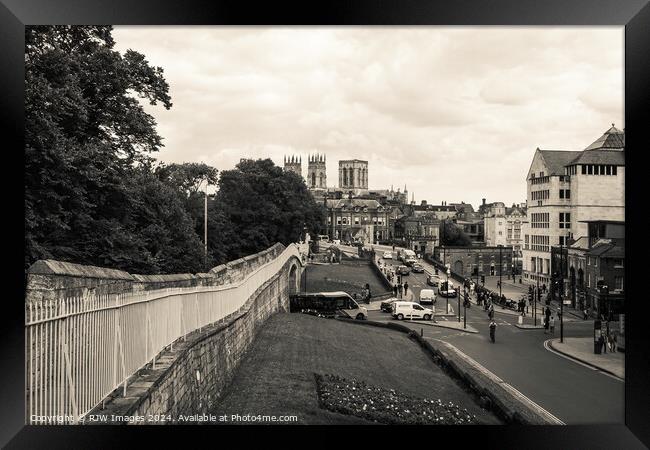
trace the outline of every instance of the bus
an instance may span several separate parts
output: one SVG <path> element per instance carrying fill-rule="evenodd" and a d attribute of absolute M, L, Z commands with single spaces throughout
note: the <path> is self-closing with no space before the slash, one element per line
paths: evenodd
<path fill-rule="evenodd" d="M 330 317 L 345 317 L 360 320 L 365 320 L 368 316 L 367 308 L 358 304 L 348 293 L 341 291 L 335 291 L 333 292 L 303 293 L 294 294 L 290 296 L 290 312 L 315 312 Z"/>

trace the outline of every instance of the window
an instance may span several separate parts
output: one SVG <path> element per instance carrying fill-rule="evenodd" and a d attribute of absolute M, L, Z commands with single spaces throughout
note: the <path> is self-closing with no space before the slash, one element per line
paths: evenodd
<path fill-rule="evenodd" d="M 549 213 L 532 213 L 531 216 L 531 228 L 549 228 Z"/>
<path fill-rule="evenodd" d="M 568 245 L 567 244 L 567 236 L 559 236 L 559 245 L 564 246 Z"/>
<path fill-rule="evenodd" d="M 570 213 L 561 213 L 563 212 L 559 213 L 559 228 L 562 228 L 567 229 L 571 227 L 570 224 Z"/>
<path fill-rule="evenodd" d="M 502 236 L 502 231 L 499 231 L 498 234 L 500 236 Z"/>
<path fill-rule="evenodd" d="M 570 195 L 570 191 L 571 193 L 570 189 L 566 189 L 565 192 L 565 197 L 566 199 L 570 199 L 571 198 Z"/>
<path fill-rule="evenodd" d="M 588 175 L 592 175 L 593 173 L 593 165 L 588 165 L 587 168 L 587 173 Z"/>
<path fill-rule="evenodd" d="M 359 216 L 355 216 L 354 219 L 355 226 L 356 225 L 360 224 L 359 223 Z"/>
<path fill-rule="evenodd" d="M 617 166 L 612 166 L 612 175 L 617 175 Z"/>
<path fill-rule="evenodd" d="M 624 268 L 624 260 L 622 259 L 615 259 L 614 262 L 614 267 L 617 268 Z"/>
<path fill-rule="evenodd" d="M 560 199 L 564 199 L 565 198 L 564 195 L 564 191 L 565 193 L 564 189 L 560 189 L 559 193 L 559 197 Z"/>
<path fill-rule="evenodd" d="M 587 166 L 585 165 L 581 165 L 582 172 L 580 173 L 584 174 L 587 174 Z"/>
<path fill-rule="evenodd" d="M 337 217 L 337 225 L 341 225 L 342 218 L 341 217 Z"/>
<path fill-rule="evenodd" d="M 622 276 L 615 276 L 615 290 L 623 291 L 624 289 L 624 277 Z"/>
<path fill-rule="evenodd" d="M 328 224 L 331 225 L 332 221 L 332 217 L 330 216 L 328 216 Z"/>

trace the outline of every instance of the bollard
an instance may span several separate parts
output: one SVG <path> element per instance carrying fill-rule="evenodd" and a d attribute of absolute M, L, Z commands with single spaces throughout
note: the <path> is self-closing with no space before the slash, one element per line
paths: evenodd
<path fill-rule="evenodd" d="M 420 336 L 423 337 L 423 328 L 421 328 L 421 331 Z"/>
<path fill-rule="evenodd" d="M 519 325 L 523 325 L 523 316 L 519 315 L 518 318 L 518 323 Z"/>

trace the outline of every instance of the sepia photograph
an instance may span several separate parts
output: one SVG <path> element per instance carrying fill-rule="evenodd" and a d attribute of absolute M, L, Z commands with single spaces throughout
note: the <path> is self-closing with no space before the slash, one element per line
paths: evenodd
<path fill-rule="evenodd" d="M 624 424 L 625 348 L 625 184 L 624 33 L 623 27 L 230 27 L 208 26 L 26 26 L 25 31 L 25 424 L 390 425 L 573 425 Z"/>

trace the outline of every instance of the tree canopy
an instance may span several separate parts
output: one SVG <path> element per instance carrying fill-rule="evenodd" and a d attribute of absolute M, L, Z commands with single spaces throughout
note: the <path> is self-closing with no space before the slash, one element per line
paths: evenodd
<path fill-rule="evenodd" d="M 312 232 L 319 232 L 324 209 L 315 203 L 302 178 L 275 165 L 270 159 L 240 162 L 235 169 L 218 174 L 217 169 L 202 163 L 165 164 L 155 161 L 151 155 L 162 147 L 162 138 L 158 135 L 154 118 L 143 110 L 141 100 L 169 109 L 172 105 L 162 68 L 150 66 L 142 54 L 129 49 L 123 55 L 113 49 L 112 26 L 27 26 L 26 31 L 25 234 L 25 267 L 40 259 L 51 259 L 116 268 L 135 273 L 201 272 L 213 265 L 254 253 L 279 242 L 286 244 L 300 239 L 305 225 Z M 204 194 L 201 189 L 203 181 L 219 186 L 219 191 L 208 207 L 208 258 L 203 250 Z"/>
<path fill-rule="evenodd" d="M 269 158 L 257 160 L 242 160 L 235 169 L 221 172 L 218 192 L 216 196 L 212 220 L 215 240 L 208 240 L 218 260 L 223 261 L 237 258 L 260 251 L 278 242 L 286 244 L 300 240 L 303 235 L 305 227 L 312 233 L 320 233 L 325 215 L 325 211 L 322 205 L 316 203 L 303 180 L 299 175 L 276 166 Z"/>
<path fill-rule="evenodd" d="M 440 237 L 441 245 L 452 246 L 471 246 L 471 240 L 461 227 L 449 220 L 445 219 L 441 223 Z"/>

